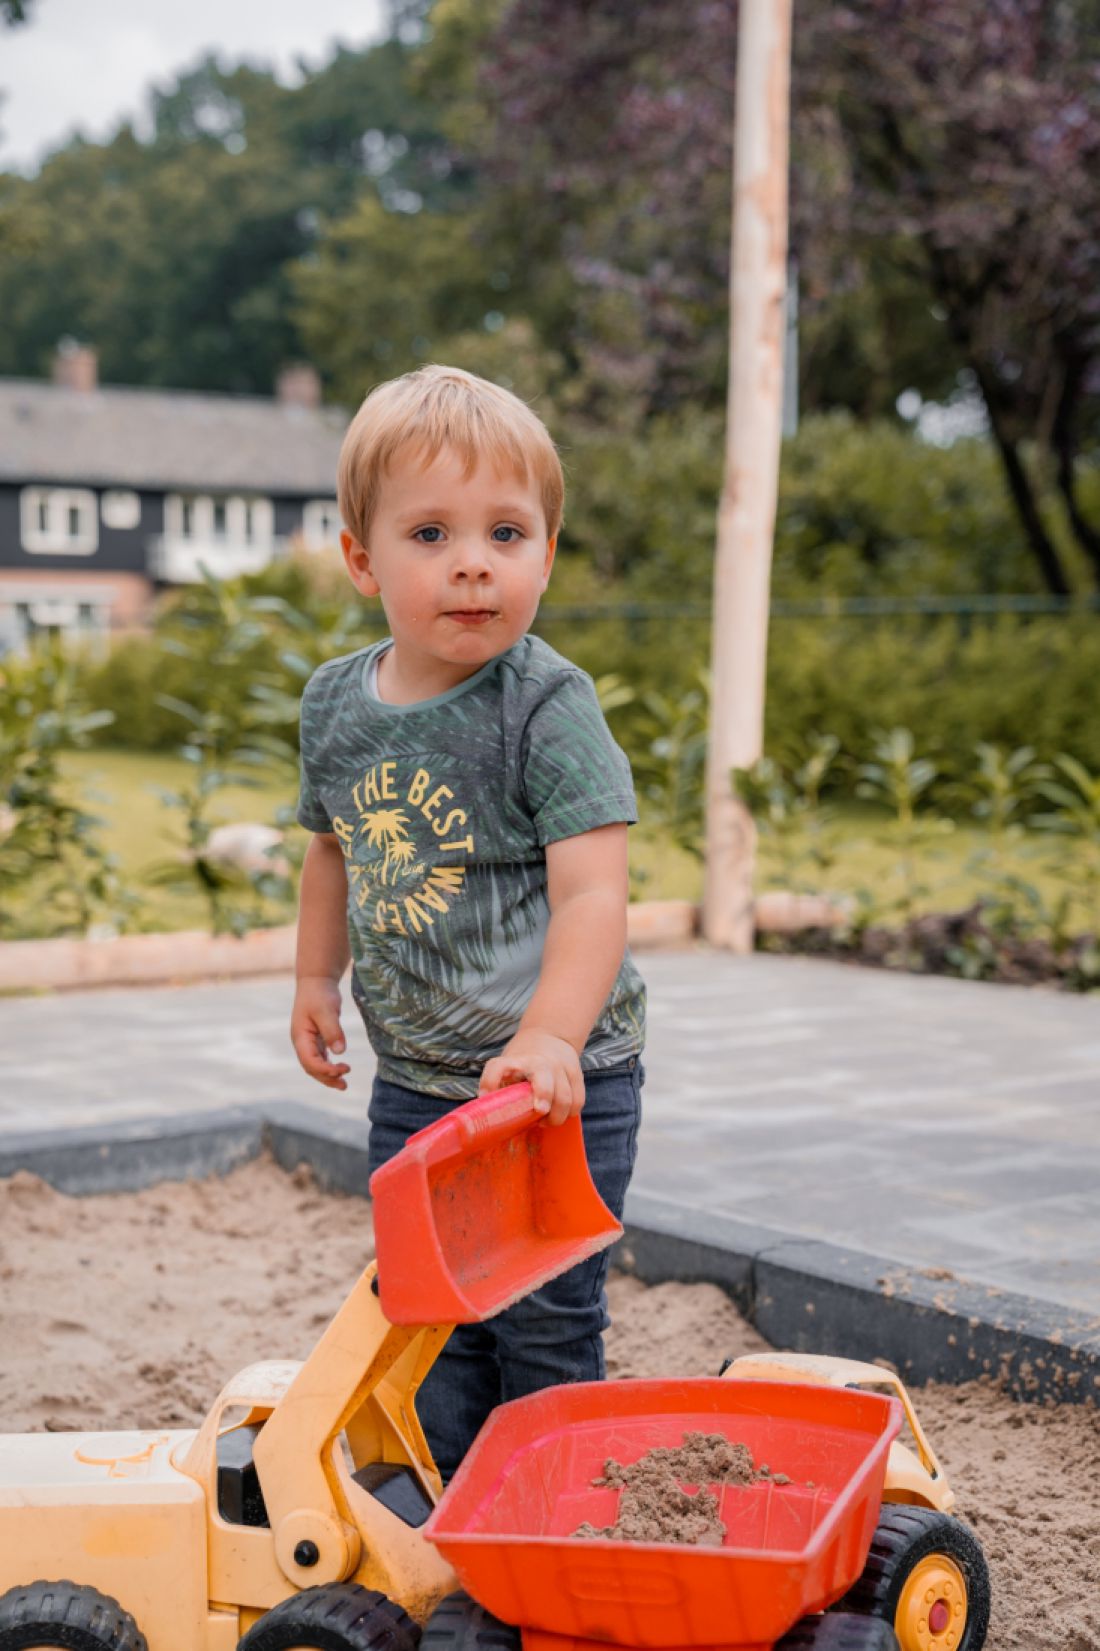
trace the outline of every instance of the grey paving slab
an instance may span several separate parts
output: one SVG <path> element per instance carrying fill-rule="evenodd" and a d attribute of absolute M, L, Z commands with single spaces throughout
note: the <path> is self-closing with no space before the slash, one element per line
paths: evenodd
<path fill-rule="evenodd" d="M 1100 1315 L 1100 999 L 883 973 L 810 960 L 715 955 L 699 950 L 641 956 L 651 995 L 644 1122 L 635 1187 L 698 1214 L 705 1211 L 877 1256 L 913 1269 L 939 1270 Z M 0 1136 L 132 1119 L 296 1102 L 339 1117 L 364 1116 L 373 1058 L 354 1013 L 344 1013 L 353 1073 L 347 1095 L 320 1089 L 299 1071 L 286 1035 L 292 982 L 282 977 L 188 987 L 116 990 L 0 1001 Z"/>

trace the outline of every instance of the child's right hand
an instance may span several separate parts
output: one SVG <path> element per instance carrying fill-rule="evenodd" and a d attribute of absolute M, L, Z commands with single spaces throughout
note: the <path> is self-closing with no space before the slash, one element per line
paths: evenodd
<path fill-rule="evenodd" d="M 291 1040 L 300 1063 L 307 1074 L 325 1086 L 346 1091 L 344 1076 L 350 1069 L 349 1064 L 336 1064 L 328 1058 L 328 1051 L 342 1055 L 346 1046 L 340 1022 L 341 998 L 338 984 L 327 977 L 306 977 L 298 980 L 291 1019 Z"/>

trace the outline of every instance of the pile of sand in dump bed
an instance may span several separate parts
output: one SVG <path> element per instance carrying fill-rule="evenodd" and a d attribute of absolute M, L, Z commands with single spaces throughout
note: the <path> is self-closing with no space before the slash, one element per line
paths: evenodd
<path fill-rule="evenodd" d="M 64 1197 L 25 1173 L 0 1182 L 0 1430 L 181 1426 L 197 1423 L 227 1377 L 252 1359 L 305 1356 L 372 1251 L 370 1211 L 364 1200 L 320 1193 L 306 1170 L 289 1176 L 262 1160 L 219 1180 L 162 1185 L 141 1193 L 82 1199 Z M 983 1383 L 916 1390 L 917 1409 L 959 1495 L 959 1511 L 979 1533 L 990 1564 L 995 1594 L 988 1651 L 1100 1651 L 1100 1419 L 1091 1407 L 1020 1405 Z M 722 1359 L 766 1345 L 716 1286 L 664 1284 L 649 1289 L 631 1277 L 616 1276 L 609 1287 L 615 1326 L 607 1338 L 610 1375 L 716 1375 Z"/>

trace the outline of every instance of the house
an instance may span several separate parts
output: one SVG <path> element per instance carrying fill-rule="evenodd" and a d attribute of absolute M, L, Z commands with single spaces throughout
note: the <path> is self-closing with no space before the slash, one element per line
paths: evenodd
<path fill-rule="evenodd" d="M 340 526 L 335 494 L 336 464 L 347 415 L 321 406 L 319 377 L 311 367 L 299 364 L 283 370 L 273 399 L 98 385 L 95 353 L 69 340 L 57 352 L 53 382 L 0 379 L 0 653 L 42 631 L 95 635 L 142 626 L 157 592 L 198 579 L 203 564 L 223 577 L 261 569 L 297 542 L 315 550 L 336 544 Z"/>

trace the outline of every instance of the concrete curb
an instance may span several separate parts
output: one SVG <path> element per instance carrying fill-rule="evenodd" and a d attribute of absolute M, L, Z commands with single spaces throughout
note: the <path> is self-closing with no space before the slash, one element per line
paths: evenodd
<path fill-rule="evenodd" d="M 60 939 L 0 942 L 0 992 L 67 990 L 120 985 L 178 984 L 212 979 L 293 972 L 297 931 L 294 924 L 250 931 L 240 937 L 196 931 L 115 936 L 99 939 Z M 698 908 L 690 901 L 635 902 L 628 909 L 628 940 L 634 949 L 689 944 L 698 932 Z"/>
<path fill-rule="evenodd" d="M 213 979 L 293 972 L 296 929 L 294 924 L 250 931 L 240 937 L 197 931 L 126 935 L 94 939 L 75 938 L 0 942 L 0 994 L 113 986 L 193 983 Z M 689 900 L 633 902 L 628 909 L 628 942 L 633 950 L 689 945 L 699 936 L 700 908 Z M 761 894 L 756 903 L 756 923 L 760 930 L 784 933 L 841 921 L 842 908 L 821 897 L 770 891 Z"/>
<path fill-rule="evenodd" d="M 139 1119 L 83 1128 L 0 1135 L 0 1179 L 26 1169 L 70 1196 L 138 1191 L 161 1180 L 176 1180 L 224 1174 L 259 1155 L 264 1143 L 264 1120 L 258 1113 L 242 1108 L 197 1115 Z"/>
<path fill-rule="evenodd" d="M 1100 1321 L 1048 1302 L 951 1277 L 941 1278 L 894 1261 L 727 1217 L 687 1210 L 675 1202 L 633 1191 L 627 1197 L 625 1237 L 614 1260 L 647 1282 L 711 1282 L 723 1288 L 766 1338 L 782 1348 L 889 1361 L 907 1381 L 955 1383 L 987 1375 L 999 1378 L 1020 1398 L 1094 1402 L 1100 1399 Z M 287 1171 L 306 1162 L 324 1189 L 364 1195 L 367 1190 L 367 1123 L 285 1102 L 257 1111 L 236 1109 L 194 1117 L 138 1120 L 72 1131 L 28 1134 L 0 1140 L 0 1178 L 26 1169 L 69 1195 L 133 1191 L 160 1181 L 226 1173 L 267 1149 Z"/>
<path fill-rule="evenodd" d="M 120 985 L 178 984 L 214 978 L 292 972 L 294 964 L 295 926 L 288 926 L 247 932 L 244 936 L 212 935 L 203 931 L 127 935 L 101 939 L 64 939 L 0 942 L 0 991 L 11 992 L 76 989 Z"/>
<path fill-rule="evenodd" d="M 263 1131 L 265 1145 L 282 1168 L 290 1172 L 301 1163 L 308 1163 L 322 1189 L 367 1196 L 369 1179 L 367 1167 L 369 1126 L 366 1121 L 328 1113 L 321 1114 L 300 1103 L 285 1103 L 265 1108 Z"/>
<path fill-rule="evenodd" d="M 726 1217 L 686 1210 L 672 1201 L 632 1192 L 627 1197 L 626 1232 L 618 1261 L 646 1281 L 714 1282 L 722 1286 L 765 1337 L 786 1350 L 837 1353 L 869 1361 L 886 1360 L 908 1381 L 956 1383 L 984 1376 L 997 1377 L 1017 1396 L 1100 1402 L 1100 1320 L 1074 1309 L 953 1276 L 941 1277 L 894 1260 Z"/>

